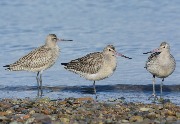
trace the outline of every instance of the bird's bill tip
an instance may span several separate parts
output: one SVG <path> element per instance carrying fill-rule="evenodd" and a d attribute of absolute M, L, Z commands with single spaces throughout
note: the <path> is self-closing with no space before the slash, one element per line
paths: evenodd
<path fill-rule="evenodd" d="M 63 39 L 59 39 L 59 41 L 72 41 L 74 40 L 69 40 Z"/>
<path fill-rule="evenodd" d="M 132 59 L 132 58 L 126 56 L 120 53 L 116 53 L 117 56 L 120 56 L 125 58 Z"/>

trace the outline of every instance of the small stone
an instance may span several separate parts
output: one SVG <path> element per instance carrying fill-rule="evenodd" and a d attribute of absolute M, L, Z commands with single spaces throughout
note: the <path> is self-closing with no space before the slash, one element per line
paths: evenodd
<path fill-rule="evenodd" d="M 32 110 L 28 113 L 31 115 L 35 113 L 35 110 Z"/>
<path fill-rule="evenodd" d="M 33 118 L 30 118 L 24 123 L 27 124 L 33 123 L 34 119 L 35 120 L 34 116 Z"/>
<path fill-rule="evenodd" d="M 4 116 L 0 116 L 0 120 L 8 120 L 8 118 Z"/>
<path fill-rule="evenodd" d="M 156 118 L 156 114 L 153 112 L 150 113 L 146 116 L 150 119 L 155 119 Z"/>
<path fill-rule="evenodd" d="M 13 113 L 13 111 L 11 110 L 7 110 L 6 112 L 8 115 Z"/>
<path fill-rule="evenodd" d="M 176 112 L 176 116 L 179 120 L 180 118 L 180 112 Z"/>
<path fill-rule="evenodd" d="M 127 120 L 123 120 L 120 122 L 125 123 L 129 123 L 129 121 Z"/>
<path fill-rule="evenodd" d="M 134 116 L 130 117 L 129 121 L 132 122 L 142 122 L 143 121 L 143 117 L 139 116 Z"/>
<path fill-rule="evenodd" d="M 174 112 L 170 110 L 168 110 L 167 113 L 169 116 L 175 116 L 176 115 L 175 112 Z"/>
<path fill-rule="evenodd" d="M 162 110 L 163 109 L 163 105 L 161 105 L 157 107 L 159 108 L 157 109 Z"/>
<path fill-rule="evenodd" d="M 105 123 L 107 124 L 111 124 L 112 122 L 112 120 L 110 119 L 106 119 Z"/>
<path fill-rule="evenodd" d="M 9 114 L 6 112 L 0 112 L 0 116 L 5 116 Z"/>
<path fill-rule="evenodd" d="M 85 97 L 81 98 L 77 98 L 74 103 L 79 103 L 80 101 L 80 103 L 84 101 L 92 101 L 94 100 L 90 97 Z"/>
<path fill-rule="evenodd" d="M 177 120 L 175 116 L 169 116 L 165 119 L 168 121 L 176 121 Z"/>
<path fill-rule="evenodd" d="M 141 111 L 148 111 L 152 108 L 140 108 Z"/>
<path fill-rule="evenodd" d="M 146 117 L 143 121 L 144 124 L 150 124 L 151 122 L 151 120 L 147 118 Z"/>
<path fill-rule="evenodd" d="M 23 123 L 16 121 L 14 121 L 9 124 L 21 124 Z"/>
<path fill-rule="evenodd" d="M 69 119 L 67 118 L 60 118 L 60 119 L 63 123 L 68 124 L 69 123 Z"/>

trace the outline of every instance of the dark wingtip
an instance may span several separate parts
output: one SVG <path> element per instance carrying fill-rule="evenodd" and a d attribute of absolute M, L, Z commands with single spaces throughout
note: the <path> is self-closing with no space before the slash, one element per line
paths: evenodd
<path fill-rule="evenodd" d="M 2 66 L 5 67 L 10 67 L 10 65 L 4 65 L 6 66 Z"/>
<path fill-rule="evenodd" d="M 66 66 L 68 63 L 62 63 L 60 64 Z"/>
<path fill-rule="evenodd" d="M 10 65 L 6 65 L 2 67 L 6 67 L 5 71 L 6 70 L 10 70 Z"/>

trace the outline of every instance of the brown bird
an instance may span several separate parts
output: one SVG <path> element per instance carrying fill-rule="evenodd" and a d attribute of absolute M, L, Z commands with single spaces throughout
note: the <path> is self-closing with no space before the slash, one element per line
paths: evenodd
<path fill-rule="evenodd" d="M 26 55 L 22 57 L 17 61 L 12 64 L 6 65 L 2 67 L 6 67 L 6 70 L 13 71 L 25 71 L 36 72 L 37 74 L 37 78 L 36 76 L 38 88 L 42 89 L 42 75 L 43 71 L 49 68 L 54 65 L 59 56 L 59 46 L 57 44 L 58 41 L 73 41 L 71 40 L 58 39 L 56 35 L 54 34 L 49 34 L 46 38 L 45 45 L 39 47 L 35 49 Z"/>
<path fill-rule="evenodd" d="M 174 58 L 170 53 L 170 46 L 167 42 L 163 42 L 161 43 L 159 48 L 149 52 L 143 53 L 144 54 L 152 53 L 149 57 L 147 61 L 146 62 L 145 68 L 153 75 L 153 92 L 151 97 L 149 97 L 149 100 L 152 96 L 154 98 L 154 102 L 157 98 L 158 99 L 155 93 L 155 77 L 161 78 L 162 80 L 160 87 L 161 93 L 161 98 L 162 96 L 162 87 L 164 80 L 164 78 L 168 77 L 170 75 L 174 72 L 176 66 L 176 62 Z"/>
<path fill-rule="evenodd" d="M 115 47 L 112 45 L 107 45 L 102 52 L 96 52 L 88 54 L 85 56 L 84 57 L 73 60 L 68 63 L 60 63 L 65 66 L 63 67 L 66 69 L 80 75 L 85 78 L 85 79 L 94 81 L 93 85 L 94 89 L 94 93 L 96 94 L 95 81 L 101 80 L 107 78 L 112 75 L 116 68 L 117 64 L 116 55 L 117 55 L 130 59 L 132 59 L 128 57 L 116 52 Z"/>

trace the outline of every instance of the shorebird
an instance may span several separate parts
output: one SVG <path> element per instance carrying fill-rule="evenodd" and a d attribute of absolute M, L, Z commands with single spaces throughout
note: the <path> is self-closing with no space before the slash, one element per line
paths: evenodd
<path fill-rule="evenodd" d="M 168 77 L 170 75 L 174 72 L 176 65 L 175 59 L 174 58 L 170 53 L 170 45 L 166 42 L 162 42 L 160 45 L 160 47 L 149 52 L 143 53 L 144 54 L 152 53 L 148 58 L 148 60 L 146 62 L 145 67 L 153 76 L 153 92 L 151 96 L 150 95 L 149 99 L 154 97 L 154 100 L 158 99 L 158 98 L 155 93 L 155 77 L 161 78 L 162 80 L 160 87 L 160 93 L 161 91 L 160 99 L 162 96 L 162 88 L 164 80 L 164 78 Z"/>
<path fill-rule="evenodd" d="M 122 54 L 116 52 L 115 47 L 112 45 L 107 45 L 102 52 L 96 52 L 88 54 L 85 56 L 84 57 L 73 60 L 72 60 L 68 63 L 61 63 L 63 66 L 64 64 L 64 68 L 77 74 L 78 74 L 88 80 L 94 81 L 93 85 L 94 91 L 95 95 L 96 94 L 95 81 L 101 80 L 107 78 L 112 75 L 116 68 L 117 64 L 116 55 L 130 59 L 132 59 Z"/>
<path fill-rule="evenodd" d="M 54 65 L 54 64 L 58 58 L 59 54 L 59 48 L 57 44 L 58 41 L 73 41 L 71 40 L 58 39 L 56 35 L 54 34 L 49 34 L 46 38 L 45 45 L 39 47 L 35 49 L 12 64 L 6 65 L 2 67 L 6 67 L 6 70 L 13 71 L 25 71 L 36 72 L 37 74 L 37 76 L 36 76 L 38 88 L 42 89 L 42 75 L 43 71 L 49 68 Z"/>

